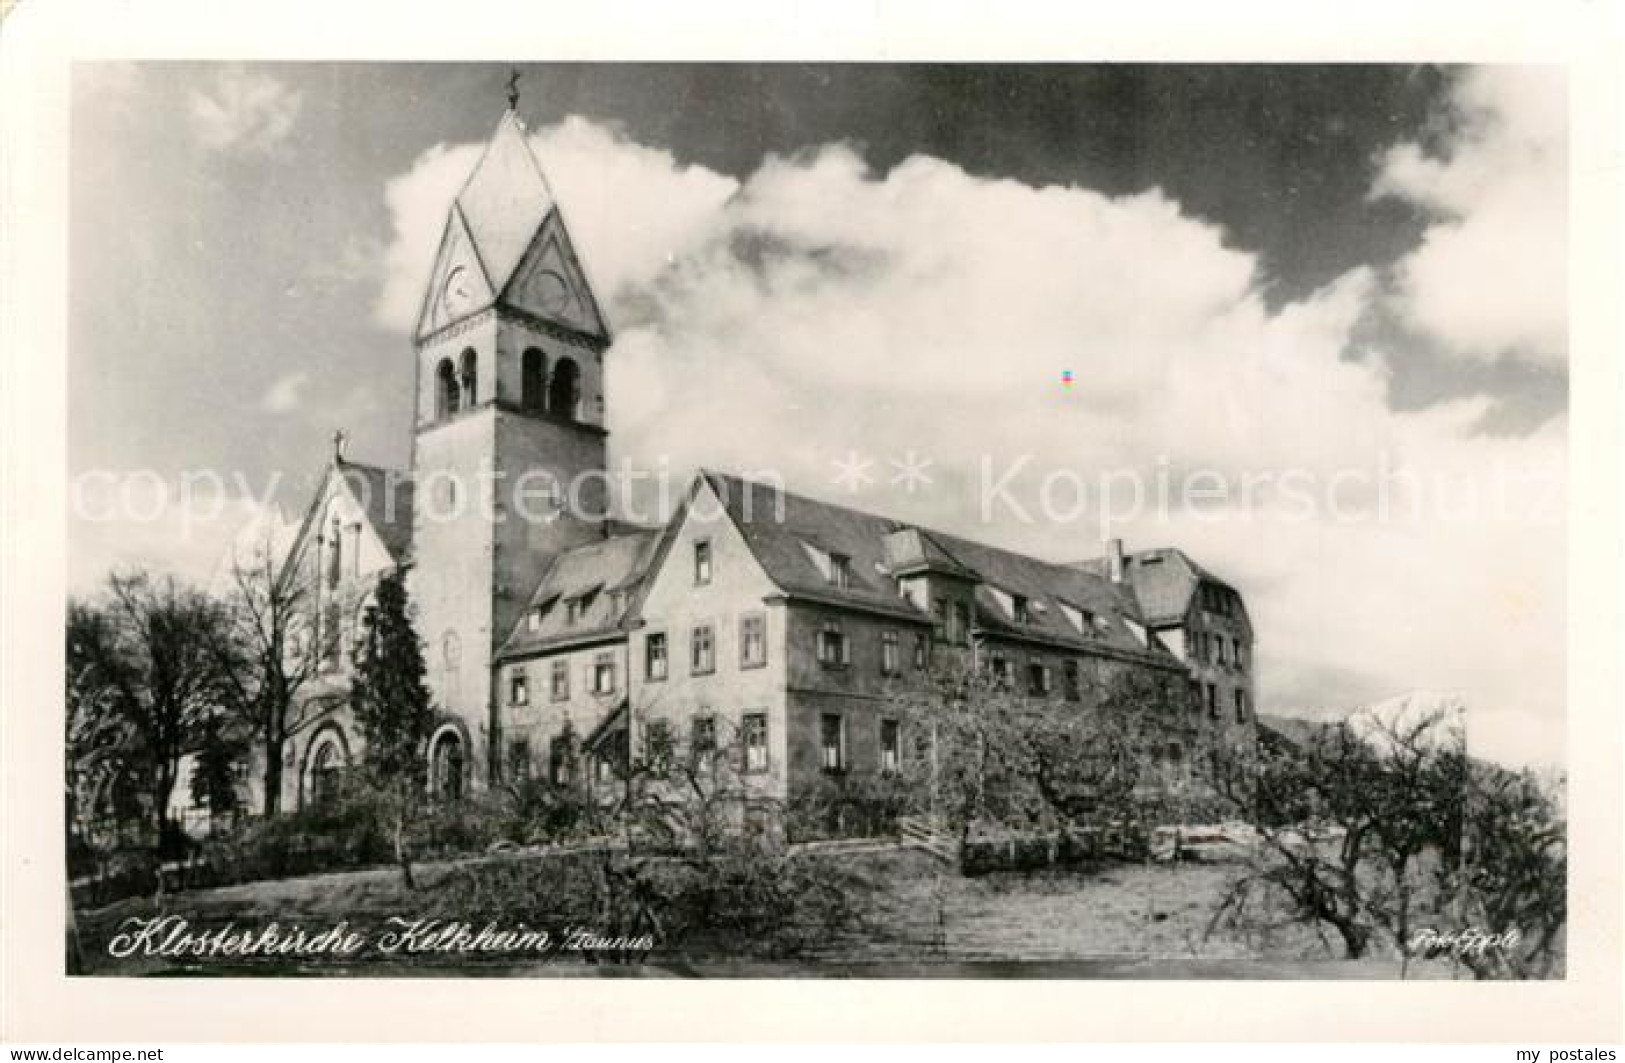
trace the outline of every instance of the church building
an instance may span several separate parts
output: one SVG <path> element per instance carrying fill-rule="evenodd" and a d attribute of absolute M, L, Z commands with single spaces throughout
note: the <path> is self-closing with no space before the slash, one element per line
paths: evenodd
<path fill-rule="evenodd" d="M 1174 690 L 1188 708 L 1168 724 L 1166 755 L 1177 762 L 1217 743 L 1251 742 L 1253 724 L 1252 633 L 1240 594 L 1176 550 L 1152 551 L 1073 563 L 1051 562 L 713 471 L 700 471 L 666 524 L 644 527 L 606 518 L 608 443 L 604 365 L 612 334 L 512 101 L 449 210 L 414 332 L 416 387 L 410 470 L 388 470 L 353 461 L 338 444 L 283 568 L 314 588 L 312 626 L 333 649 L 311 696 L 327 705 L 286 751 L 283 808 L 319 802 L 334 777 L 359 756 L 361 739 L 346 708 L 350 642 L 359 636 L 378 576 L 403 567 L 439 718 L 424 765 L 433 790 L 445 798 L 527 775 L 590 782 L 616 759 L 655 749 L 737 749 L 742 779 L 765 798 L 784 800 L 827 775 L 898 772 L 912 749 L 896 696 L 927 684 L 938 669 L 970 660 L 1026 695 L 1085 706 L 1114 677 L 1135 670 Z"/>

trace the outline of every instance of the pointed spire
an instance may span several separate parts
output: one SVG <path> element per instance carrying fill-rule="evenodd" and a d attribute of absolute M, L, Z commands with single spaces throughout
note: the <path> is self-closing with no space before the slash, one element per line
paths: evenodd
<path fill-rule="evenodd" d="M 493 290 L 500 291 L 514 271 L 529 242 L 555 205 L 553 194 L 526 141 L 525 133 L 514 110 L 503 113 L 483 155 L 456 199 Z"/>
<path fill-rule="evenodd" d="M 515 66 L 510 70 L 506 91 L 509 111 L 517 112 L 520 95 L 518 84 L 521 75 Z"/>

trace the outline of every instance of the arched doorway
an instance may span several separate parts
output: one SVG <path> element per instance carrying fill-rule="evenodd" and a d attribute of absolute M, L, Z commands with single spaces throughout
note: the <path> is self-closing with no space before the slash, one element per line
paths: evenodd
<path fill-rule="evenodd" d="M 466 760 L 462 736 L 454 726 L 447 725 L 436 734 L 430 744 L 430 774 L 429 783 L 431 796 L 441 800 L 458 801 L 463 795 L 463 790 Z"/>

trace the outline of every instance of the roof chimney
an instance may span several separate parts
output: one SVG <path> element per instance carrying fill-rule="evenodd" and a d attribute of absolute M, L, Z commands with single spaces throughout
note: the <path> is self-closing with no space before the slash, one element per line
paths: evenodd
<path fill-rule="evenodd" d="M 1108 540 L 1106 550 L 1107 574 L 1111 582 L 1120 584 L 1123 580 L 1125 567 L 1124 560 L 1123 542 L 1121 538 L 1114 537 Z"/>

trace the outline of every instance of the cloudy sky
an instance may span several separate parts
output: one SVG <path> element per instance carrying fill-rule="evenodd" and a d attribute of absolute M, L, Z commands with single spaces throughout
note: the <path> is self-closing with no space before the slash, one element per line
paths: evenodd
<path fill-rule="evenodd" d="M 1103 535 L 1184 548 L 1243 588 L 1257 629 L 1262 710 L 1324 714 L 1411 689 L 1461 691 L 1479 750 L 1512 761 L 1560 762 L 1564 738 L 1566 367 L 1566 94 L 1560 74 L 1531 68 L 545 65 L 523 67 L 521 111 L 617 335 L 607 358 L 612 458 L 645 468 L 775 470 L 793 488 L 1066 561 L 1099 554 Z M 95 65 L 76 68 L 73 118 L 69 458 L 83 515 L 72 523 L 70 588 L 85 590 L 113 564 L 144 562 L 204 578 L 240 525 L 272 506 L 296 516 L 341 424 L 357 458 L 398 466 L 407 461 L 412 358 L 407 338 L 448 204 L 502 110 L 506 67 L 448 64 Z M 225 498 L 159 507 L 159 488 L 204 470 L 235 479 Z M 1170 484 L 1185 504 L 1128 511 L 1134 485 Z M 901 482 L 896 471 L 912 454 L 932 482 Z"/>

